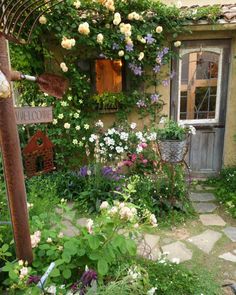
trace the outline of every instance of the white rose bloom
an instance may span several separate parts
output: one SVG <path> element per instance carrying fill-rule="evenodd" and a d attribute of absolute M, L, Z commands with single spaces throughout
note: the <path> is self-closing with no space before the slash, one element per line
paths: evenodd
<path fill-rule="evenodd" d="M 81 24 L 80 24 L 78 28 L 78 32 L 83 35 L 88 35 L 90 32 L 89 23 L 85 22 Z"/>
<path fill-rule="evenodd" d="M 95 125 L 97 127 L 103 128 L 104 127 L 104 123 L 100 120 L 96 122 Z"/>
<path fill-rule="evenodd" d="M 69 123 L 65 123 L 64 126 L 65 129 L 70 129 L 71 125 Z"/>
<path fill-rule="evenodd" d="M 100 208 L 101 210 L 106 209 L 109 207 L 109 203 L 106 201 L 105 201 L 101 203 Z"/>
<path fill-rule="evenodd" d="M 140 52 L 138 59 L 140 62 L 144 57 L 144 53 L 142 52 Z"/>
<path fill-rule="evenodd" d="M 178 41 L 174 42 L 174 44 L 175 47 L 180 47 L 182 43 L 180 42 L 182 41 Z"/>
<path fill-rule="evenodd" d="M 61 43 L 61 46 L 66 49 L 69 50 L 74 46 L 75 46 L 75 39 L 69 39 L 66 37 L 64 35 Z"/>
<path fill-rule="evenodd" d="M 143 140 L 143 135 L 141 131 L 137 132 L 135 134 L 137 138 L 141 141 Z"/>
<path fill-rule="evenodd" d="M 114 24 L 115 25 L 119 25 L 121 21 L 121 17 L 120 13 L 116 12 L 114 15 L 113 25 Z"/>
<path fill-rule="evenodd" d="M 161 32 L 162 34 L 163 28 L 162 26 L 161 26 L 157 26 L 156 28 L 156 32 L 160 34 Z"/>
<path fill-rule="evenodd" d="M 97 140 L 97 135 L 93 134 L 92 133 L 89 139 L 90 142 L 92 143 Z"/>
<path fill-rule="evenodd" d="M 60 68 L 61 68 L 63 72 L 68 72 L 68 68 L 66 64 L 63 62 L 60 64 Z"/>
<path fill-rule="evenodd" d="M 113 206 L 109 211 L 108 213 L 113 216 L 114 215 L 118 212 L 118 208 L 115 206 Z"/>
<path fill-rule="evenodd" d="M 137 126 L 138 125 L 134 122 L 133 121 L 130 125 L 130 127 L 133 131 Z"/>
<path fill-rule="evenodd" d="M 40 231 L 36 231 L 33 235 L 29 236 L 31 237 L 31 242 L 32 248 L 38 247 L 37 246 L 40 241 L 41 237 L 41 233 Z"/>
<path fill-rule="evenodd" d="M 104 40 L 104 38 L 103 34 L 99 33 L 97 36 L 97 43 L 102 44 Z"/>
<path fill-rule="evenodd" d="M 155 227 L 157 226 L 157 220 L 154 214 L 151 214 L 149 220 L 150 218 L 150 222 L 154 228 Z"/>
<path fill-rule="evenodd" d="M 46 24 L 47 23 L 47 19 L 43 14 L 39 19 L 39 23 L 42 24 Z"/>
<path fill-rule="evenodd" d="M 118 56 L 120 57 L 123 57 L 124 56 L 124 52 L 125 51 L 121 50 L 118 52 Z"/>
<path fill-rule="evenodd" d="M 24 265 L 24 261 L 23 260 L 19 260 L 18 262 L 19 266 L 23 266 Z"/>
<path fill-rule="evenodd" d="M 133 214 L 131 210 L 129 209 L 131 208 L 126 207 L 122 207 L 119 213 L 119 214 L 121 218 L 121 219 L 125 219 L 130 220 L 133 218 Z"/>
<path fill-rule="evenodd" d="M 73 5 L 74 6 L 78 9 L 80 8 L 81 4 L 82 3 L 78 0 L 74 2 Z"/>
<path fill-rule="evenodd" d="M 20 274 L 22 277 L 23 277 L 27 275 L 28 273 L 28 268 L 27 267 L 23 267 L 22 269 L 21 267 Z"/>

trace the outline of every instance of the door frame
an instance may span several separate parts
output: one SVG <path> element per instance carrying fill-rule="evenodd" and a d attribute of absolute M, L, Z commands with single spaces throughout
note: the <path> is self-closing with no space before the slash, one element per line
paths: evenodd
<path fill-rule="evenodd" d="M 219 105 L 218 122 L 209 120 L 209 121 L 193 123 L 197 130 L 210 130 L 216 128 L 225 128 L 226 118 L 226 114 L 228 95 L 229 78 L 230 70 L 231 46 L 232 38 L 226 39 L 209 39 L 187 40 L 182 42 L 182 48 L 175 49 L 175 53 L 179 54 L 181 49 L 186 50 L 197 49 L 199 46 L 199 52 L 202 46 L 203 49 L 208 48 L 218 48 L 223 50 L 222 59 L 221 79 L 220 84 L 220 98 Z M 172 69 L 176 74 L 171 84 L 170 103 L 170 117 L 177 122 L 178 121 L 179 103 L 180 87 L 181 79 L 180 81 L 181 70 L 180 68 L 181 62 L 178 58 L 172 59 Z M 225 137 L 224 133 L 224 139 L 221 158 L 221 167 L 222 169 L 224 151 Z M 224 64 L 228 64 L 230 66 L 224 66 Z M 191 141 L 190 143 L 190 150 L 191 148 Z M 188 121 L 186 124 L 190 124 Z"/>

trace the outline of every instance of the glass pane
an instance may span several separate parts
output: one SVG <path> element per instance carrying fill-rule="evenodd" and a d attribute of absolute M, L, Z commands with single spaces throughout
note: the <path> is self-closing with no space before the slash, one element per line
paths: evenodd
<path fill-rule="evenodd" d="M 105 92 L 116 93 L 121 92 L 122 90 L 122 61 L 120 60 L 113 60 L 115 61 L 102 59 L 103 60 L 96 60 L 95 68 L 96 72 L 96 89 L 97 93 L 101 94 Z"/>
<path fill-rule="evenodd" d="M 182 57 L 181 81 L 179 113 L 180 113 L 180 120 L 193 120 L 210 119 L 214 119 L 216 115 L 217 84 L 218 79 L 219 61 L 220 55 L 216 53 L 207 51 L 201 52 L 197 51 L 186 54 Z"/>
<path fill-rule="evenodd" d="M 217 78 L 218 76 L 218 68 L 219 58 L 219 54 L 214 53 L 210 52 L 203 52 L 202 54 L 198 54 L 198 61 L 197 65 L 196 78 L 199 79 L 208 79 Z"/>

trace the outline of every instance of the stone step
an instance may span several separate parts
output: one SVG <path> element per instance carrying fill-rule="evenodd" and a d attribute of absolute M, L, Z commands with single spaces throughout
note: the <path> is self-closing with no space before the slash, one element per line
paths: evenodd
<path fill-rule="evenodd" d="M 203 214 L 199 216 L 200 220 L 201 221 L 203 225 L 208 226 L 225 226 L 226 224 L 226 223 L 219 215 L 215 214 Z"/>
<path fill-rule="evenodd" d="M 199 203 L 192 203 L 193 207 L 197 213 L 211 213 L 216 210 L 217 207 L 218 206 L 213 203 L 210 203 L 203 202 Z"/>
<path fill-rule="evenodd" d="M 216 199 L 214 195 L 215 194 L 209 193 L 201 193 L 191 192 L 190 195 L 190 200 L 193 202 L 206 202 L 215 201 Z"/>

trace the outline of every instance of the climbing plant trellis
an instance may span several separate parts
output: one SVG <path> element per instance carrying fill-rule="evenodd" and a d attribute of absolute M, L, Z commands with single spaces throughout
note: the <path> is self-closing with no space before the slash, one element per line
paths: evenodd
<path fill-rule="evenodd" d="M 0 70 L 3 78 L 0 84 L 0 141 L 4 167 L 4 172 L 7 190 L 10 211 L 16 249 L 17 258 L 22 259 L 31 263 L 33 259 L 30 236 L 27 208 L 26 195 L 20 145 L 16 122 L 12 97 L 8 82 L 13 80 L 14 76 L 9 67 L 9 61 L 7 43 L 6 39 L 15 43 L 24 44 L 30 42 L 31 36 L 40 16 L 52 10 L 52 8 L 65 0 L 0 0 Z"/>

